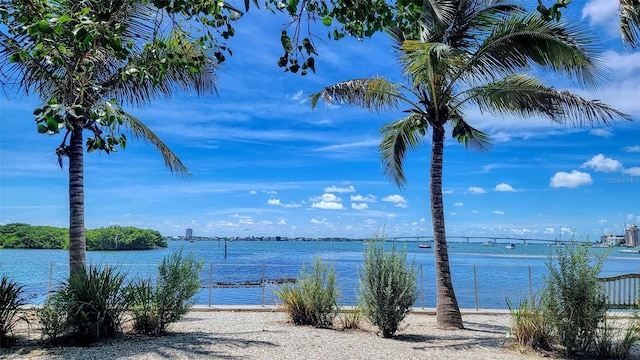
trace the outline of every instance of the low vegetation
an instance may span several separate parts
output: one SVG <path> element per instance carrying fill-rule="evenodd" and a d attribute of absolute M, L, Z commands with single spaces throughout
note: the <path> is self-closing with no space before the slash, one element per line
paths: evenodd
<path fill-rule="evenodd" d="M 75 273 L 50 297 L 46 300 L 39 314 L 42 321 L 42 336 L 54 342 L 63 339 L 73 342 L 87 343 L 114 337 L 121 332 L 124 316 L 129 308 L 126 293 L 125 274 L 113 267 L 90 265 L 87 269 Z"/>
<path fill-rule="evenodd" d="M 511 302 L 507 300 L 513 320 L 512 332 L 519 346 L 527 348 L 562 351 L 564 355 L 574 357 L 578 355 L 610 359 L 625 359 L 630 357 L 632 347 L 640 342 L 640 318 L 637 312 L 632 312 L 619 316 L 607 313 L 607 308 L 598 278 L 604 262 L 608 253 L 593 256 L 587 244 L 576 244 L 563 248 L 557 248 L 555 254 L 550 254 L 547 266 L 549 273 L 543 277 L 543 284 L 540 299 L 522 300 L 517 308 L 513 308 Z"/>
<path fill-rule="evenodd" d="M 365 244 L 363 268 L 359 270 L 360 286 L 360 296 L 359 305 L 365 317 L 382 332 L 382 336 L 386 338 L 391 337 L 397 332 L 400 323 L 406 316 L 417 299 L 417 269 L 414 261 L 408 262 L 406 258 L 406 250 L 398 251 L 393 244 L 390 250 L 385 250 L 383 241 L 375 240 Z"/>
<path fill-rule="evenodd" d="M 150 280 L 140 280 L 130 286 L 129 291 L 130 310 L 133 317 L 134 331 L 149 334 L 160 334 L 165 332 L 167 325 L 181 319 L 190 309 L 194 303 L 194 297 L 201 289 L 200 276 L 203 266 L 203 260 L 196 259 L 194 252 L 184 255 L 181 249 L 164 258 L 158 269 L 159 276 L 155 284 Z"/>
<path fill-rule="evenodd" d="M 113 337 L 122 332 L 124 320 L 132 317 L 134 332 L 157 335 L 164 332 L 168 324 L 180 320 L 189 310 L 194 303 L 193 298 L 200 289 L 200 274 L 204 261 L 196 259 L 194 253 L 184 254 L 180 249 L 164 258 L 158 269 L 158 277 L 155 283 L 151 280 L 135 280 L 127 283 L 125 274 L 112 267 L 91 266 L 87 269 L 71 276 L 68 282 L 64 283 L 49 297 L 38 311 L 38 315 L 42 328 L 42 339 L 55 343 L 87 343 Z"/>
<path fill-rule="evenodd" d="M 332 266 L 327 265 L 321 258 L 316 257 L 313 262 L 309 271 L 304 265 L 300 275 L 295 284 L 287 284 L 274 291 L 276 296 L 282 301 L 285 310 L 295 325 L 310 325 L 321 328 L 331 328 L 334 320 L 338 313 L 338 307 L 337 300 L 339 293 L 335 272 Z"/>
<path fill-rule="evenodd" d="M 23 296 L 23 286 L 11 280 L 8 277 L 4 276 L 0 279 L 0 347 L 7 347 L 12 341 L 11 333 L 18 320 L 26 320 L 19 316 L 20 307 L 26 305 L 26 300 Z"/>
<path fill-rule="evenodd" d="M 144 250 L 168 246 L 167 240 L 157 231 L 132 227 L 111 226 L 104 228 L 86 230 L 86 247 L 88 251 L 109 250 Z M 48 249 L 69 249 L 69 234 L 68 229 L 46 226 L 35 226 L 19 223 L 13 223 L 5 225 L 0 225 L 0 248 Z"/>

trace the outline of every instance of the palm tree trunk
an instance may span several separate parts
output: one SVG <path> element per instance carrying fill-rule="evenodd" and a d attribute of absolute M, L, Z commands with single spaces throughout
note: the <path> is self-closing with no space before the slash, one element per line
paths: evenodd
<path fill-rule="evenodd" d="M 437 326 L 440 328 L 449 328 L 464 329 L 460 312 L 453 288 L 449 263 L 445 229 L 444 208 L 442 194 L 443 155 L 445 132 L 443 126 L 433 126 L 430 177 L 430 197 L 432 217 L 432 222 L 434 238 L 434 250 L 436 273 L 437 301 L 436 306 Z"/>
<path fill-rule="evenodd" d="M 84 214 L 84 192 L 83 169 L 83 129 L 82 122 L 75 121 L 74 124 L 74 129 L 71 134 L 69 149 L 68 153 L 69 161 L 69 190 L 70 212 L 69 245 L 70 275 L 80 271 L 84 271 L 86 263 L 86 248 L 85 237 Z"/>

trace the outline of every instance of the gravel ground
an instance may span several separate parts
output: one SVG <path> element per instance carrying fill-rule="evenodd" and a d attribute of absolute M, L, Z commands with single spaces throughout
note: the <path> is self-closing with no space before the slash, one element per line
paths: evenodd
<path fill-rule="evenodd" d="M 391 339 L 382 338 L 370 324 L 363 323 L 360 330 L 342 330 L 339 319 L 333 329 L 318 329 L 306 326 L 296 326 L 291 323 L 285 313 L 272 311 L 219 311 L 192 311 L 181 321 L 170 326 L 168 335 L 158 337 L 125 334 L 116 339 L 105 341 L 86 347 L 43 347 L 35 341 L 40 337 L 37 327 L 27 333 L 25 328 L 17 329 L 16 334 L 22 339 L 14 347 L 0 350 L 0 358 L 5 359 L 265 359 L 457 359 L 465 360 L 496 359 L 542 359 L 550 356 L 533 352 L 523 353 L 509 341 L 505 341 L 511 318 L 507 313 L 463 314 L 465 330 L 437 330 L 435 316 L 431 313 L 411 313 L 403 322 L 397 335 Z"/>

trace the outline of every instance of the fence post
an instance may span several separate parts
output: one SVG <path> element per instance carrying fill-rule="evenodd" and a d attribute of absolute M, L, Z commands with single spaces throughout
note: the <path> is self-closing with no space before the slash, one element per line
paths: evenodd
<path fill-rule="evenodd" d="M 534 299 L 535 301 L 534 297 L 532 283 L 532 275 L 531 266 L 528 266 L 529 287 L 530 293 L 530 297 L 531 305 L 534 306 L 535 306 Z"/>
<path fill-rule="evenodd" d="M 47 296 L 46 296 L 48 299 L 50 292 L 51 294 L 52 288 L 52 282 L 53 272 L 54 262 L 52 261 L 50 265 L 50 271 L 49 278 Z"/>
<path fill-rule="evenodd" d="M 477 280 L 477 276 L 476 265 L 473 265 L 474 284 L 475 299 L 475 303 L 476 311 L 480 310 L 479 309 L 478 292 Z"/>
<path fill-rule="evenodd" d="M 421 306 L 423 310 L 424 308 L 424 284 L 423 269 L 423 265 L 420 265 L 419 269 L 420 271 L 420 284 L 421 302 Z"/>
<path fill-rule="evenodd" d="M 209 283 L 209 289 L 208 306 L 211 307 L 212 297 L 213 281 L 213 262 L 210 263 Z"/>
<path fill-rule="evenodd" d="M 262 286 L 261 293 L 261 306 L 264 307 L 265 303 L 265 292 L 266 278 L 265 280 L 266 274 L 266 264 L 267 263 L 263 262 L 262 267 L 262 271 L 261 288 Z"/>

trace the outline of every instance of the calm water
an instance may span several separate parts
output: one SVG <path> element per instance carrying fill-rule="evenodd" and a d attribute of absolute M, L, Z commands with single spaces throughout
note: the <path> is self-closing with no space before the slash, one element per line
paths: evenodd
<path fill-rule="evenodd" d="M 121 252 L 88 252 L 87 263 L 117 265 L 130 276 L 154 277 L 157 272 L 158 263 L 173 250 L 181 248 L 187 251 L 193 251 L 207 262 L 200 277 L 204 286 L 197 298 L 197 304 L 239 304 L 244 305 L 275 304 L 277 300 L 273 294 L 276 284 L 268 284 L 264 290 L 260 287 L 207 288 L 208 283 L 257 283 L 263 276 L 268 280 L 298 277 L 302 264 L 309 264 L 317 255 L 334 266 L 341 288 L 340 304 L 353 305 L 357 302 L 358 280 L 357 270 L 361 267 L 363 255 L 363 242 L 263 242 L 241 241 L 227 242 L 227 259 L 224 258 L 224 242 L 210 241 L 187 242 L 183 241 L 170 241 L 168 249 Z M 540 287 L 542 277 L 547 272 L 546 265 L 549 253 L 554 253 L 555 249 L 544 244 L 516 245 L 516 249 L 506 249 L 504 243 L 485 247 L 479 243 L 449 243 L 449 254 L 454 286 L 460 308 L 476 308 L 475 282 L 478 290 L 478 307 L 505 309 L 507 296 L 516 303 L 520 298 L 530 295 L 530 275 L 533 291 Z M 31 303 L 39 304 L 43 301 L 49 288 L 55 288 L 68 274 L 68 252 L 61 250 L 20 250 L 0 249 L 0 275 L 6 275 L 23 284 Z M 397 246 L 406 248 L 409 259 L 414 259 L 421 270 L 418 281 L 422 293 L 414 306 L 435 307 L 435 273 L 433 249 L 420 249 L 415 242 L 397 242 Z M 602 276 L 607 276 L 640 271 L 640 254 L 619 252 L 619 248 L 614 248 L 607 259 Z M 593 253 L 600 253 L 607 250 L 593 247 Z"/>

